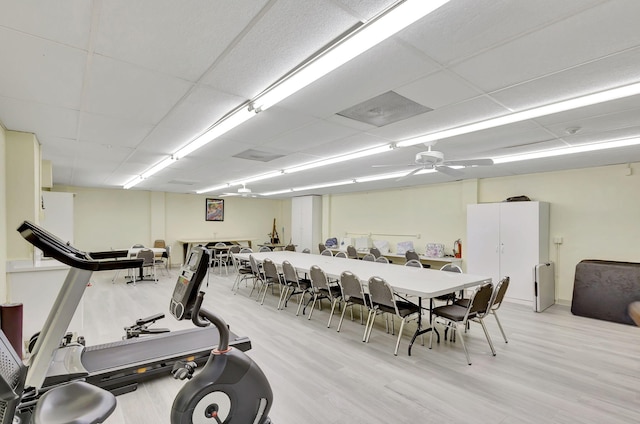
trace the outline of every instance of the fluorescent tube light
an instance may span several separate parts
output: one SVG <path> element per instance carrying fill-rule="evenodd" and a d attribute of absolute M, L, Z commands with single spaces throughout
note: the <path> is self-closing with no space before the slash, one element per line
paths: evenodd
<path fill-rule="evenodd" d="M 269 196 L 287 193 L 293 192 L 294 190 L 290 188 L 287 189 L 269 192 L 261 193 L 262 196 Z"/>
<path fill-rule="evenodd" d="M 226 189 L 231 187 L 232 186 L 228 183 L 227 183 L 215 186 L 196 191 L 197 194 L 201 194 L 209 192 L 214 192 L 220 190 Z"/>
<path fill-rule="evenodd" d="M 399 147 L 405 147 L 444 139 L 456 136 L 527 120 L 601 103 L 640 94 L 640 83 L 637 83 L 625 86 L 555 103 L 522 111 L 483 121 L 446 130 L 402 141 L 395 144 Z"/>
<path fill-rule="evenodd" d="M 335 45 L 330 47 L 313 60 L 273 87 L 253 101 L 253 106 L 259 110 L 265 110 L 334 70 L 425 16 L 449 1 L 450 0 L 406 0 L 383 12 L 364 24 Z"/>
<path fill-rule="evenodd" d="M 588 144 L 563 148 L 513 155 L 494 158 L 494 164 L 508 163 L 512 162 L 528 160 L 574 154 L 614 148 L 632 146 L 640 144 L 640 138 L 631 138 L 626 139 Z"/>
<path fill-rule="evenodd" d="M 125 184 L 124 184 L 123 188 L 126 189 L 128 189 L 136 185 L 145 179 L 141 177 L 143 176 L 136 176 L 136 177 Z"/>
<path fill-rule="evenodd" d="M 254 182 L 260 181 L 280 176 L 283 174 L 283 170 L 277 170 L 279 171 L 275 171 L 268 173 L 253 177 L 249 177 L 249 178 L 230 183 L 232 185 L 248 184 Z"/>
<path fill-rule="evenodd" d="M 178 159 L 186 156 L 196 150 L 200 148 L 229 131 L 257 115 L 253 112 L 248 110 L 248 106 L 243 106 L 219 122 L 185 146 L 172 155 Z"/>
<path fill-rule="evenodd" d="M 404 171 L 400 172 L 397 172 L 386 174 L 375 175 L 363 177 L 359 177 L 355 179 L 356 183 L 361 183 L 378 181 L 387 179 L 400 178 L 408 174 L 411 171 Z"/>
<path fill-rule="evenodd" d="M 302 187 L 293 188 L 292 191 L 296 192 L 301 191 L 311 190 L 330 187 L 346 185 L 355 183 L 355 180 L 345 180 L 345 181 L 326 183 L 324 183 Z"/>
<path fill-rule="evenodd" d="M 329 165 L 346 161 L 369 156 L 389 151 L 393 149 L 393 145 L 388 144 L 386 145 L 380 146 L 373 148 L 356 152 L 319 161 L 306 164 L 285 169 L 283 173 L 289 174 Z"/>

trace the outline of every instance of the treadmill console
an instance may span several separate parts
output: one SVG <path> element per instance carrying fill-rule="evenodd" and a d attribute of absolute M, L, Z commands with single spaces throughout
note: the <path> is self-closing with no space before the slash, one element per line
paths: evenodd
<path fill-rule="evenodd" d="M 210 260 L 210 254 L 205 248 L 198 246 L 191 249 L 187 260 L 180 270 L 171 300 L 169 309 L 171 314 L 178 320 L 187 319 L 191 319 L 191 313 L 202 281 L 207 272 Z"/>

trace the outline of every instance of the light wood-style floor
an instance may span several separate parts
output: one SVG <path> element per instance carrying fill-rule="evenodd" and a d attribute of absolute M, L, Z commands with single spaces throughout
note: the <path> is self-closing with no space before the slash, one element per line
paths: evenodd
<path fill-rule="evenodd" d="M 234 276 L 230 273 L 229 277 L 212 276 L 204 305 L 221 313 L 234 332 L 251 338 L 254 347 L 249 353 L 269 378 L 274 394 L 274 402 L 270 415 L 275 424 L 390 423 L 512 423 L 607 424 L 640 422 L 640 328 L 573 316 L 567 307 L 556 306 L 537 314 L 524 305 L 504 304 L 500 315 L 510 343 L 505 344 L 492 317 L 486 319 L 498 356 L 492 356 L 480 326 L 474 325 L 465 338 L 473 364 L 467 366 L 460 343 L 442 342 L 430 350 L 417 343 L 410 358 L 405 350 L 414 326 L 407 327 L 397 358 L 392 354 L 396 337 L 386 333 L 380 318 L 368 344 L 361 342 L 363 329 L 358 320 L 346 321 L 341 332 L 336 333 L 337 319 L 326 329 L 329 308 L 314 312 L 311 320 L 296 315 L 293 303 L 283 311 L 276 311 L 277 295 L 268 294 L 263 307 L 248 296 L 250 289 L 242 286 L 237 296 L 230 291 Z M 135 286 L 125 285 L 121 278 L 112 285 L 110 273 L 95 274 L 85 296 L 85 336 L 89 345 L 118 340 L 123 336 L 123 327 L 141 317 L 164 311 L 168 317 L 156 325 L 178 329 L 190 327 L 190 322 L 177 322 L 167 312 L 176 274 L 174 269 L 172 277 L 163 277 L 159 283 L 141 282 Z M 173 397 L 183 383 L 167 377 L 144 384 L 135 392 L 118 397 L 118 408 L 106 423 L 147 424 L 168 423 Z"/>

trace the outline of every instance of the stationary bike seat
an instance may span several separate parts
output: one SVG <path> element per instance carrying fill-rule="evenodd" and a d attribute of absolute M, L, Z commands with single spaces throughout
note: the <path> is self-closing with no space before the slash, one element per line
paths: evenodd
<path fill-rule="evenodd" d="M 109 392 L 100 388 L 81 381 L 76 381 L 48 390 L 39 400 L 33 418 L 35 424 L 92 424 L 103 423 L 111 414 L 115 410 L 116 404 L 115 396 Z"/>

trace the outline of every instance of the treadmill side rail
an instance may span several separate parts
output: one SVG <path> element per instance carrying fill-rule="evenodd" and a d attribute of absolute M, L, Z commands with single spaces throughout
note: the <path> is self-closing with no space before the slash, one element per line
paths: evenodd
<path fill-rule="evenodd" d="M 53 386 L 65 382 L 79 379 L 87 377 L 89 373 L 84 367 L 81 360 L 84 346 L 77 344 L 72 344 L 61 348 L 56 351 L 53 358 L 45 379 L 45 386 Z"/>

